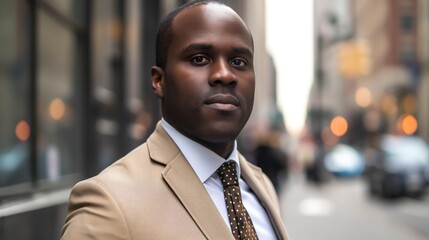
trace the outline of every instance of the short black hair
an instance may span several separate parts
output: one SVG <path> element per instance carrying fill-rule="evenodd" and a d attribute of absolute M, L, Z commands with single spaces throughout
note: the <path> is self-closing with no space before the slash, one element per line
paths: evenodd
<path fill-rule="evenodd" d="M 193 7 L 197 5 L 206 5 L 210 3 L 214 3 L 218 4 L 225 5 L 225 3 L 219 0 L 194 0 L 183 5 L 173 11 L 163 18 L 159 24 L 157 33 L 156 38 L 155 48 L 156 60 L 156 65 L 161 68 L 164 69 L 166 65 L 167 61 L 167 56 L 168 52 L 172 39 L 172 33 L 171 26 L 174 19 L 179 13 L 186 9 Z"/>

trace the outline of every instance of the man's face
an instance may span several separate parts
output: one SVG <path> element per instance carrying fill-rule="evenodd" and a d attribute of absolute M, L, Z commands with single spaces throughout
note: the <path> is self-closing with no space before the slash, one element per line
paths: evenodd
<path fill-rule="evenodd" d="M 167 62 L 164 72 L 162 95 L 157 94 L 162 100 L 163 106 L 163 117 L 179 131 L 188 137 L 206 146 L 213 144 L 232 143 L 247 121 L 253 108 L 255 78 L 253 64 L 253 40 L 248 30 L 238 16 L 230 9 L 224 6 L 215 4 L 195 6 L 180 13 L 176 16 L 172 24 L 172 41 L 168 51 Z"/>

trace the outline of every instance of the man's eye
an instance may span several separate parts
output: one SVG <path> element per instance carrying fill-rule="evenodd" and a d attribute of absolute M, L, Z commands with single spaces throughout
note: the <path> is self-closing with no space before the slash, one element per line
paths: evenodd
<path fill-rule="evenodd" d="M 209 61 L 207 57 L 203 56 L 198 56 L 194 57 L 190 60 L 195 64 L 201 65 L 203 64 L 207 64 Z"/>
<path fill-rule="evenodd" d="M 234 59 L 231 61 L 231 65 L 235 67 L 242 67 L 248 64 L 243 60 L 241 59 Z"/>

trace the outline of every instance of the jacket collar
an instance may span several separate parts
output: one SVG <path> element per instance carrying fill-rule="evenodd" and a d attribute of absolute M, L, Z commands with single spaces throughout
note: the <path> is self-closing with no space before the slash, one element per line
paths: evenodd
<path fill-rule="evenodd" d="M 163 128 L 159 121 L 154 132 L 149 138 L 147 142 L 151 159 L 166 166 L 162 175 L 165 181 L 176 195 L 205 236 L 209 239 L 218 239 L 233 240 L 233 237 L 206 190 L 188 162 L 174 142 Z M 239 161 L 240 161 L 241 173 L 244 179 L 260 200 L 269 215 L 275 230 L 280 239 L 287 239 L 287 235 L 284 229 L 281 218 L 278 213 L 278 209 L 275 205 L 278 199 L 270 199 L 266 189 L 263 173 L 259 168 L 250 164 L 240 154 Z"/>
<path fill-rule="evenodd" d="M 233 237 L 206 190 L 196 174 L 176 145 L 159 123 L 158 123 L 154 134 L 151 135 L 147 142 L 151 159 L 166 166 L 162 175 L 165 181 L 176 195 L 205 236 L 209 239 L 218 239 L 233 240 Z"/>

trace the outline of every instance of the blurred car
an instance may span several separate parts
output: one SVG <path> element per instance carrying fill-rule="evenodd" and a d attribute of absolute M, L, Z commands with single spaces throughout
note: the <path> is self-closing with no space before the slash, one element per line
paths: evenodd
<path fill-rule="evenodd" d="M 327 171 L 337 176 L 350 177 L 360 176 L 363 172 L 365 167 L 365 162 L 363 157 L 361 153 L 353 147 L 345 144 L 337 144 L 333 149 L 326 153 L 324 160 L 324 165 Z"/>
<path fill-rule="evenodd" d="M 429 182 L 429 148 L 424 140 L 416 136 L 400 136 L 386 135 L 381 138 L 380 149 L 374 154 L 372 158 L 367 159 L 366 174 L 369 190 L 371 194 L 378 195 L 385 197 L 395 197 L 408 195 L 409 196 L 419 197 L 424 194 Z"/>

